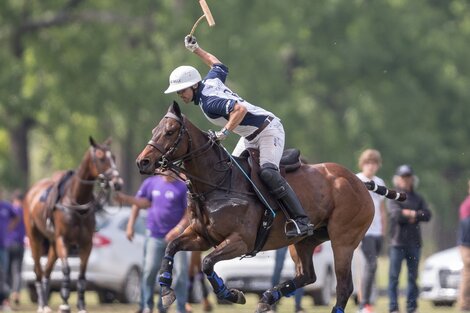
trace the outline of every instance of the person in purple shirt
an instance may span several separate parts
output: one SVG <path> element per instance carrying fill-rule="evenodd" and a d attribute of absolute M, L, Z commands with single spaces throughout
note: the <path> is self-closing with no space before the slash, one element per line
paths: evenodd
<path fill-rule="evenodd" d="M 8 293 L 7 278 L 7 265 L 8 259 L 7 240 L 7 236 L 8 232 L 15 228 L 19 220 L 19 219 L 15 210 L 11 203 L 4 201 L 0 200 L 0 301 L 1 309 L 5 310 L 9 309 Z"/>
<path fill-rule="evenodd" d="M 163 174 L 150 177 L 144 180 L 135 197 L 129 196 L 122 193 L 117 194 L 117 200 L 126 203 L 132 204 L 132 211 L 127 227 L 127 235 L 129 240 L 133 239 L 135 221 L 141 208 L 148 208 L 147 219 L 147 234 L 144 247 L 143 274 L 139 313 L 148 313 L 153 311 L 154 305 L 153 296 L 156 279 L 167 244 L 182 233 L 189 223 L 186 215 L 187 201 L 187 188 L 184 182 L 177 179 L 173 173 L 166 172 Z M 174 283 L 177 305 L 177 313 L 187 313 L 185 306 L 188 296 L 188 259 L 187 252 L 182 251 L 175 255 L 174 262 L 176 273 Z M 163 313 L 167 311 L 162 307 L 161 296 L 158 305 L 158 312 Z"/>
<path fill-rule="evenodd" d="M 23 194 L 19 191 L 14 191 L 12 199 L 12 205 L 17 214 L 19 221 L 15 228 L 10 232 L 8 232 L 7 237 L 8 261 L 7 272 L 7 282 L 10 288 L 11 294 L 10 298 L 15 305 L 19 305 L 20 298 L 21 280 L 22 265 L 24 253 L 24 248 L 25 228 L 23 218 Z"/>

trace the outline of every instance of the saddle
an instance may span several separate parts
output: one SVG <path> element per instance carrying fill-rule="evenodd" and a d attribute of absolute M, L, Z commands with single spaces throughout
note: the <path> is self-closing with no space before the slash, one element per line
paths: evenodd
<path fill-rule="evenodd" d="M 74 175 L 74 170 L 69 170 L 61 173 L 60 179 L 56 180 L 53 185 L 52 185 L 44 191 L 40 198 L 40 201 L 45 203 L 45 209 L 44 211 L 46 219 L 50 219 L 52 213 L 55 208 L 57 203 L 61 200 L 65 193 L 66 189 L 66 184 L 70 178 Z"/>
<path fill-rule="evenodd" d="M 274 198 L 261 180 L 259 176 L 260 167 L 259 162 L 259 150 L 250 148 L 249 148 L 241 155 L 247 157 L 250 168 L 250 176 L 253 183 L 256 187 L 255 192 L 265 206 L 265 210 L 261 222 L 259 226 L 254 248 L 254 250 L 245 256 L 255 256 L 263 247 L 266 242 L 268 235 L 274 219 L 271 209 L 277 212 L 280 209 L 278 201 Z M 300 150 L 294 148 L 290 149 L 286 149 L 283 153 L 280 163 L 280 171 L 282 176 L 285 177 L 286 173 L 293 172 L 297 170 L 301 167 Z"/>

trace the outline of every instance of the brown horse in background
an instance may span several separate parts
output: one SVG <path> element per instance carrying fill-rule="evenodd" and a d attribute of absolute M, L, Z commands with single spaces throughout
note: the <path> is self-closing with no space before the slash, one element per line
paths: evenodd
<path fill-rule="evenodd" d="M 55 172 L 52 177 L 41 180 L 32 186 L 26 194 L 24 202 L 24 222 L 34 261 L 34 269 L 36 276 L 35 284 L 38 297 L 38 312 L 52 312 L 48 305 L 49 280 L 56 260 L 60 257 L 63 275 L 61 290 L 61 295 L 63 302 L 59 309 L 60 312 L 70 312 L 68 301 L 70 293 L 70 269 L 67 259 L 71 247 L 78 247 L 80 262 L 80 269 L 77 283 L 78 299 L 77 306 L 80 313 L 86 312 L 84 295 L 86 287 L 85 275 L 89 256 L 92 248 L 92 239 L 95 229 L 95 211 L 101 207 L 102 203 L 110 189 L 120 189 L 122 182 L 115 164 L 114 156 L 109 149 L 110 140 L 98 145 L 90 136 L 90 147 L 84 156 L 76 172 Z M 44 247 L 45 242 L 49 243 L 47 264 L 44 273 L 41 267 L 40 260 Z M 101 188 L 100 193 L 96 198 L 93 191 L 98 180 Z"/>
<path fill-rule="evenodd" d="M 253 250 L 264 207 L 253 192 L 253 188 L 240 170 L 234 164 L 235 159 L 246 171 L 249 167 L 246 159 L 230 157 L 224 148 L 183 116 L 176 101 L 169 109 L 165 116 L 153 130 L 152 138 L 137 159 L 137 164 L 142 174 L 153 174 L 156 169 L 167 169 L 183 173 L 189 178 L 192 215 L 190 225 L 183 234 L 168 245 L 159 278 L 164 305 L 168 306 L 175 300 L 174 293 L 171 288 L 173 259 L 174 254 L 179 251 L 203 251 L 215 247 L 203 260 L 203 271 L 207 276 L 218 298 L 241 304 L 246 303 L 243 293 L 235 289 L 228 289 L 221 278 L 214 271 L 214 266 L 217 262 L 248 254 Z M 314 235 L 300 238 L 287 239 L 284 232 L 285 216 L 281 213 L 276 215 L 270 233 L 262 250 L 271 250 L 294 244 L 298 257 L 294 258 L 297 276 L 266 291 L 258 304 L 256 312 L 267 312 L 281 297 L 293 294 L 296 289 L 315 282 L 316 278 L 312 258 L 314 248 L 327 240 L 331 240 L 334 256 L 335 271 L 337 280 L 336 293 L 336 304 L 331 312 L 342 313 L 353 290 L 351 267 L 353 252 L 360 242 L 372 221 L 374 213 L 373 202 L 363 182 L 347 169 L 335 163 L 324 163 L 314 165 L 304 164 L 297 170 L 286 175 L 286 179 L 298 196 L 309 218 L 315 225 Z"/>

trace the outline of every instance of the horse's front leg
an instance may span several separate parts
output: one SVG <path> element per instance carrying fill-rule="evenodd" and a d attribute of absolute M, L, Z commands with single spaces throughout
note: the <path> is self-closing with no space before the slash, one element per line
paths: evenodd
<path fill-rule="evenodd" d="M 77 284 L 77 303 L 78 313 L 86 313 L 85 295 L 86 285 L 86 271 L 89 257 L 91 252 L 92 246 L 92 238 L 90 238 L 87 245 L 81 245 L 79 253 L 80 261 L 80 270 L 78 279 Z"/>
<path fill-rule="evenodd" d="M 221 243 L 216 248 L 216 249 L 206 256 L 203 261 L 202 270 L 206 275 L 213 288 L 215 293 L 219 299 L 228 301 L 234 303 L 245 304 L 246 300 L 243 293 L 241 291 L 234 289 L 228 289 L 223 280 L 214 271 L 214 266 L 217 262 L 234 258 L 240 256 L 248 250 L 247 245 L 239 233 L 232 233 Z"/>
<path fill-rule="evenodd" d="M 70 307 L 68 303 L 68 299 L 70 295 L 70 286 L 71 282 L 70 275 L 70 267 L 68 263 L 68 252 L 67 247 L 64 242 L 63 236 L 57 236 L 56 239 L 56 250 L 61 262 L 63 276 L 62 281 L 60 293 L 63 303 L 59 307 L 59 313 L 71 313 Z"/>
<path fill-rule="evenodd" d="M 172 283 L 172 274 L 174 263 L 174 256 L 179 251 L 204 251 L 210 248 L 209 242 L 194 232 L 191 226 L 184 231 L 184 233 L 174 240 L 169 243 L 165 251 L 165 255 L 162 261 L 159 274 L 159 283 L 161 287 L 161 293 L 162 304 L 165 309 L 169 307 L 176 299 L 175 292 L 171 287 Z"/>

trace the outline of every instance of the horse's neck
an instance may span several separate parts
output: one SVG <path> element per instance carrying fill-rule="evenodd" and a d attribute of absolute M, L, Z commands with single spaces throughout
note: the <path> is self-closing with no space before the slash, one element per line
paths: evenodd
<path fill-rule="evenodd" d="M 80 204 L 84 204 L 90 202 L 93 198 L 93 192 L 94 184 L 92 183 L 96 177 L 94 177 L 90 171 L 89 165 L 90 159 L 89 153 L 87 153 L 83 159 L 72 180 L 71 185 L 69 196 L 74 203 Z"/>
<path fill-rule="evenodd" d="M 185 168 L 193 187 L 193 192 L 199 193 L 203 193 L 214 189 L 214 185 L 218 184 L 227 173 L 223 171 L 219 172 L 214 170 L 215 166 L 220 165 L 220 162 L 227 158 L 223 152 L 222 148 L 218 148 L 215 144 L 211 148 L 203 153 L 195 156 L 190 160 L 185 163 Z M 193 140 L 193 147 L 199 147 L 203 146 L 207 143 L 207 139 L 199 129 L 199 132 Z M 191 178 L 192 176 L 196 178 Z M 204 183 L 206 182 L 211 184 Z"/>

